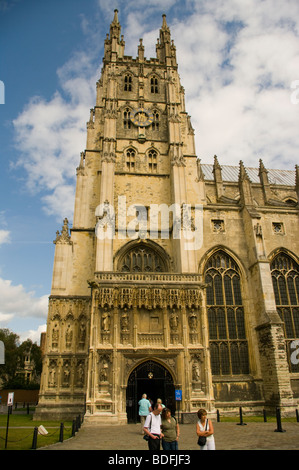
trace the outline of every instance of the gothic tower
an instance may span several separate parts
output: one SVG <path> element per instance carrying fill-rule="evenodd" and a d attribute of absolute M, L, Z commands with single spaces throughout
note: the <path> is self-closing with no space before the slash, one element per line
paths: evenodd
<path fill-rule="evenodd" d="M 184 89 L 180 82 L 175 48 L 164 14 L 156 49 L 156 58 L 146 59 L 141 38 L 135 58 L 125 55 L 125 45 L 116 9 L 105 41 L 102 73 L 97 83 L 96 103 L 87 122 L 87 142 L 78 167 L 73 225 L 69 230 L 67 219 L 56 237 L 52 287 L 49 303 L 46 346 L 37 417 L 71 417 L 84 412 L 86 418 L 97 422 L 124 423 L 137 420 L 137 403 L 144 392 L 154 400 L 160 397 L 173 412 L 177 408 L 176 389 L 181 391 L 180 409 L 186 421 L 200 406 L 215 412 L 215 404 L 231 409 L 243 401 L 259 408 L 277 396 L 276 404 L 283 396 L 285 407 L 294 404 L 286 356 L 281 350 L 283 331 L 276 311 L 269 265 L 256 200 L 261 201 L 262 195 L 271 196 L 271 186 L 256 185 L 260 196 L 254 196 L 251 182 L 242 163 L 239 172 L 228 184 L 216 156 L 213 168 L 201 164 L 195 153 L 194 131 L 185 108 Z M 289 184 L 288 190 L 294 201 L 287 211 L 298 221 L 295 185 Z M 283 376 L 266 374 L 264 391 L 262 384 L 263 370 L 267 371 L 273 358 L 276 372 L 281 367 L 285 372 Z M 249 303 L 255 289 L 259 297 Z M 220 291 L 225 292 L 225 300 L 220 300 Z M 266 335 L 271 344 L 267 350 Z"/>

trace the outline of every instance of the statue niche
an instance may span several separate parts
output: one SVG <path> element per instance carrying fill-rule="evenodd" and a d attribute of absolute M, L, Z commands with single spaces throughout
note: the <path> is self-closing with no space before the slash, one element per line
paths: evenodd
<path fill-rule="evenodd" d="M 101 342 L 104 343 L 108 343 L 110 342 L 110 338 L 111 318 L 111 313 L 106 306 L 103 310 L 101 317 L 101 322 L 100 326 L 101 330 Z"/>

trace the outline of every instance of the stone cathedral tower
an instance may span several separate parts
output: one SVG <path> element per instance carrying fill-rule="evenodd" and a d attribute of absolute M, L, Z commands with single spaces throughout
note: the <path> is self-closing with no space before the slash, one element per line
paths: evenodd
<path fill-rule="evenodd" d="M 37 417 L 70 417 L 84 412 L 87 419 L 99 422 L 124 423 L 137 420 L 137 403 L 144 392 L 154 400 L 159 398 L 174 411 L 179 406 L 185 420 L 201 406 L 212 412 L 217 408 L 233 410 L 241 405 L 254 409 L 282 405 L 287 409 L 294 408 L 299 389 L 296 380 L 296 365 L 290 370 L 288 344 L 299 335 L 298 239 L 292 237 L 298 227 L 298 172 L 288 171 L 274 173 L 266 170 L 261 161 L 259 169 L 246 169 L 241 161 L 239 167 L 221 167 L 215 155 L 214 165 L 203 165 L 196 156 L 193 129 L 185 107 L 184 90 L 180 82 L 175 48 L 164 14 L 156 49 L 156 58 L 146 59 L 141 38 L 136 59 L 126 55 L 117 9 L 105 42 L 102 74 L 97 83 L 97 97 L 87 125 L 87 142 L 78 167 L 73 225 L 70 230 L 66 219 L 56 238 L 52 287 L 49 305 L 46 348 Z M 287 305 L 293 324 L 293 333 L 285 332 L 283 312 L 278 312 L 279 285 L 276 290 L 271 278 L 280 277 L 282 263 L 293 276 Z M 175 399 L 175 390 L 182 392 L 181 402 Z M 273 185 L 273 173 L 276 178 L 275 189 Z"/>

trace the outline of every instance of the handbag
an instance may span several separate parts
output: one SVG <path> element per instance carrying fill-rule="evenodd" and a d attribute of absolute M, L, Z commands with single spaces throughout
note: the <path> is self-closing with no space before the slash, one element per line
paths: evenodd
<path fill-rule="evenodd" d="M 204 446 L 206 443 L 206 439 L 208 439 L 204 436 L 200 436 L 199 435 L 197 444 L 200 446 Z M 207 430 L 208 418 L 206 421 L 205 431 Z"/>

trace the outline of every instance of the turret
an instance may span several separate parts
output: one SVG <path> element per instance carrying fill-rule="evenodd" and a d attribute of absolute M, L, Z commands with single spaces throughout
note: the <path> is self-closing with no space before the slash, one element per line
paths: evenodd
<path fill-rule="evenodd" d="M 170 29 L 169 28 L 166 21 L 166 16 L 164 13 L 162 16 L 163 20 L 162 27 L 160 30 L 159 38 L 157 42 L 156 49 L 157 57 L 159 60 L 159 62 L 166 62 L 166 66 L 177 66 L 176 57 L 176 49 L 174 43 L 171 39 Z"/>
<path fill-rule="evenodd" d="M 122 35 L 120 39 L 121 27 L 118 18 L 118 11 L 116 8 L 114 11 L 114 17 L 111 23 L 110 28 L 110 36 L 107 34 L 104 45 L 104 63 L 109 61 L 114 62 L 119 58 L 122 58 L 124 55 L 124 51 L 125 43 Z"/>

